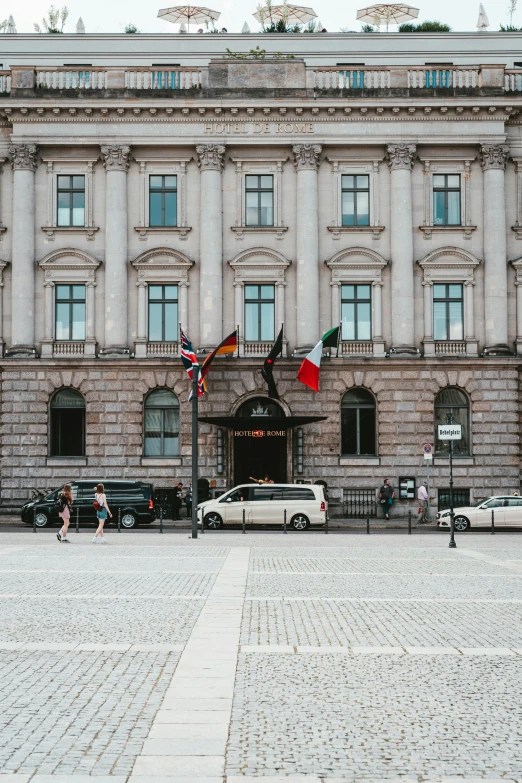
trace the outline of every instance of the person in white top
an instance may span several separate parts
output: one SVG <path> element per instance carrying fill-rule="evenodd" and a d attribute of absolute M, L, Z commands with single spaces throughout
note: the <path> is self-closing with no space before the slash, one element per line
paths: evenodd
<path fill-rule="evenodd" d="M 423 524 L 428 522 L 427 514 L 428 510 L 429 498 L 427 487 L 427 482 L 423 482 L 423 483 L 419 488 L 418 493 L 419 509 L 418 524 Z"/>
<path fill-rule="evenodd" d="M 95 487 L 95 506 L 98 523 L 98 527 L 92 542 L 95 543 L 106 543 L 104 536 L 104 523 L 108 515 L 112 519 L 112 514 L 109 509 L 104 491 L 104 485 L 100 483 Z"/>

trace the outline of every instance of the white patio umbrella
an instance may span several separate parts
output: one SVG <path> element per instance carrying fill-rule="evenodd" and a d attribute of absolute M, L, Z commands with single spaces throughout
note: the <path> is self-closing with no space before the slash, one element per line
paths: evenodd
<path fill-rule="evenodd" d="M 249 27 L 246 21 L 245 22 L 242 28 L 242 34 L 248 34 L 251 32 Z"/>
<path fill-rule="evenodd" d="M 86 30 L 85 31 L 85 26 L 81 17 L 78 20 L 76 27 L 76 33 L 79 34 L 85 34 Z"/>
<path fill-rule="evenodd" d="M 288 25 L 305 24 L 318 16 L 313 9 L 309 7 L 299 6 L 285 3 L 277 6 L 267 6 L 259 8 L 253 15 L 258 21 L 262 23 L 268 19 L 274 23 L 283 18 Z"/>
<path fill-rule="evenodd" d="M 187 24 L 189 28 L 191 23 L 199 24 L 209 20 L 216 20 L 220 17 L 220 12 L 204 7 L 192 5 L 183 5 L 176 7 L 172 7 L 159 10 L 157 16 L 173 23 Z"/>
<path fill-rule="evenodd" d="M 15 23 L 14 19 L 12 15 L 10 15 L 8 21 L 7 30 L 6 28 L 6 33 L 11 34 L 16 34 L 17 32 Z"/>
<path fill-rule="evenodd" d="M 477 31 L 481 32 L 485 31 L 490 24 L 486 13 L 482 3 L 479 6 L 479 15 L 477 23 Z"/>
<path fill-rule="evenodd" d="M 379 28 L 382 22 L 386 22 L 386 30 L 388 30 L 389 24 L 399 24 L 417 18 L 419 13 L 419 9 L 400 4 L 377 4 L 358 10 L 356 20 L 373 24 Z"/>

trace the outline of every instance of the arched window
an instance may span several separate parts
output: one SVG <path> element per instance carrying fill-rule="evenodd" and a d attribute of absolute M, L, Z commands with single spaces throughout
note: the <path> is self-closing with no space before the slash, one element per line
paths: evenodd
<path fill-rule="evenodd" d="M 63 457 L 85 456 L 85 400 L 78 390 L 67 388 L 59 391 L 52 397 L 50 405 L 50 456 Z"/>
<path fill-rule="evenodd" d="M 454 387 L 446 387 L 437 394 L 435 400 L 435 450 L 436 454 L 441 455 L 449 454 L 449 441 L 440 441 L 438 438 L 438 424 L 449 424 L 450 413 L 453 412 L 453 424 L 460 424 L 462 429 L 462 440 L 453 440 L 453 454 L 459 456 L 468 456 L 470 452 L 469 411 L 469 403 L 467 395 L 459 389 Z"/>
<path fill-rule="evenodd" d="M 175 394 L 168 389 L 161 388 L 153 391 L 148 395 L 145 401 L 144 418 L 144 456 L 149 457 L 172 457 L 179 456 L 180 451 L 179 438 L 179 402 Z"/>
<path fill-rule="evenodd" d="M 342 455 L 357 456 L 368 456 L 376 454 L 376 410 L 375 399 L 369 391 L 361 388 L 354 388 L 344 394 L 341 404 L 341 449 Z"/>

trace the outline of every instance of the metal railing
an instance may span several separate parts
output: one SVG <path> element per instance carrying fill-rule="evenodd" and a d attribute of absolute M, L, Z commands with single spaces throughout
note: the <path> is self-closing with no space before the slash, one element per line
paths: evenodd
<path fill-rule="evenodd" d="M 454 508 L 462 507 L 470 505 L 470 488 L 453 488 L 454 504 Z M 449 488 L 438 488 L 438 511 L 445 510 L 450 508 L 450 492 Z"/>
<path fill-rule="evenodd" d="M 346 518 L 375 518 L 377 515 L 377 506 L 375 489 L 356 488 L 343 488 L 343 513 Z"/>
<path fill-rule="evenodd" d="M 174 70 L 168 69 L 159 71 L 148 68 L 138 68 L 125 71 L 125 88 L 132 89 L 155 90 L 177 90 L 197 88 L 201 87 L 201 72 L 199 69 L 187 68 L 178 68 Z"/>
<path fill-rule="evenodd" d="M 108 78 L 107 69 L 103 68 L 92 68 L 88 70 L 72 70 L 68 68 L 61 68 L 57 67 L 44 70 L 37 70 L 36 75 L 36 84 L 37 88 L 57 89 L 106 89 L 108 85 Z"/>

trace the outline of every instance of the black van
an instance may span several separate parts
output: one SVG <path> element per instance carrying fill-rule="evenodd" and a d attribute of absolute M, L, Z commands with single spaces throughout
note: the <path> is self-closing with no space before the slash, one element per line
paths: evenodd
<path fill-rule="evenodd" d="M 104 484 L 107 502 L 112 514 L 112 520 L 108 517 L 105 524 L 117 524 L 119 511 L 121 511 L 121 527 L 128 529 L 133 528 L 140 524 L 151 524 L 155 519 L 153 485 L 149 483 L 130 481 L 115 481 L 107 480 Z M 22 521 L 33 524 L 36 511 L 36 527 L 44 527 L 61 521 L 58 515 L 58 499 L 63 489 L 63 485 L 44 497 L 29 501 L 23 505 L 21 513 Z M 80 524 L 96 522 L 96 512 L 94 508 L 95 480 L 80 480 L 71 483 L 74 501 L 71 511 L 71 525 L 74 526 L 78 508 Z"/>

